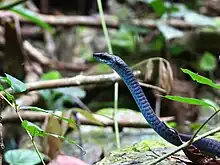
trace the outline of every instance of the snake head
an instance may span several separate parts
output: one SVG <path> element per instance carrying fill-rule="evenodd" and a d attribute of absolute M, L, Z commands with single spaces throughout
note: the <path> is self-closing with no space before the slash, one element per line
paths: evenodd
<path fill-rule="evenodd" d="M 125 62 L 119 57 L 114 55 L 111 55 L 107 53 L 94 53 L 93 56 L 96 60 L 104 63 L 110 66 L 115 69 L 119 67 L 126 66 Z"/>

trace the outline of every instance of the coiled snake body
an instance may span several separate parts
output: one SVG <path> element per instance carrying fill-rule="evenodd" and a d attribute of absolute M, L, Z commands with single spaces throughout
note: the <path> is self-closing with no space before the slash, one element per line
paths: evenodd
<path fill-rule="evenodd" d="M 110 55 L 107 53 L 95 53 L 93 56 L 99 61 L 103 62 L 113 68 L 122 78 L 124 82 L 127 86 L 131 93 L 140 110 L 144 117 L 152 128 L 163 138 L 167 141 L 174 145 L 178 146 L 182 144 L 181 140 L 186 141 L 190 140 L 191 136 L 192 135 L 178 134 L 177 132 L 170 128 L 156 116 L 145 95 L 143 91 L 138 82 L 134 76 L 131 70 L 125 62 L 119 57 L 114 55 Z M 202 151 L 210 153 L 220 157 L 220 142 L 216 141 L 217 140 L 207 138 L 203 138 L 198 141 L 194 142 L 193 145 Z"/>

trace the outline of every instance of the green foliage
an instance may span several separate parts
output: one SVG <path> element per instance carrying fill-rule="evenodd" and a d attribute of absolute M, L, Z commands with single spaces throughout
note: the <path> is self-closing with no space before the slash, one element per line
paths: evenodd
<path fill-rule="evenodd" d="M 103 123 L 99 121 L 94 117 L 92 113 L 78 108 L 74 108 L 73 111 L 80 113 L 82 115 L 87 119 L 93 123 L 95 123 L 102 126 L 103 124 Z"/>
<path fill-rule="evenodd" d="M 6 82 L 10 82 L 11 88 L 16 92 L 23 92 L 27 90 L 27 88 L 26 84 L 25 84 L 19 80 L 12 76 L 8 74 L 4 74 L 8 77 L 7 78 L 9 81 Z"/>
<path fill-rule="evenodd" d="M 83 98 L 86 96 L 86 92 L 82 89 L 78 87 L 66 87 L 64 88 L 60 88 L 45 90 L 41 90 L 40 92 L 46 101 L 47 105 L 49 109 L 63 109 L 64 107 L 64 103 L 68 103 L 72 104 L 72 99 L 77 97 L 78 98 Z M 41 80 L 52 80 L 59 79 L 62 77 L 60 73 L 57 71 L 51 71 L 46 73 L 41 76 Z"/>
<path fill-rule="evenodd" d="M 69 123 L 74 123 L 75 125 L 75 121 L 71 119 L 65 118 L 61 116 L 58 115 L 52 111 L 43 109 L 38 107 L 28 106 L 21 106 L 20 109 L 25 110 L 30 110 L 38 112 L 42 112 L 50 114 L 55 116 L 61 120 L 63 120 Z"/>
<path fill-rule="evenodd" d="M 199 129 L 202 125 L 203 124 L 197 123 L 192 123 L 189 125 L 192 130 L 195 131 Z M 203 129 L 207 129 L 207 128 L 206 124 L 203 128 Z"/>
<path fill-rule="evenodd" d="M 7 163 L 8 163 L 12 165 L 35 165 L 41 162 L 41 161 L 36 151 L 31 150 L 27 149 L 18 149 L 14 150 L 11 150 L 7 151 L 4 155 L 4 157 Z M 41 153 L 42 157 L 46 157 L 42 154 Z"/>
<path fill-rule="evenodd" d="M 150 30 L 150 29 L 143 27 L 142 27 L 135 25 L 123 23 L 121 25 L 120 23 L 120 28 L 125 29 L 130 32 L 136 34 L 138 34 L 143 33 L 141 34 L 145 33 L 144 34 L 152 32 Z"/>
<path fill-rule="evenodd" d="M 4 88 L 0 83 L 0 91 L 3 91 L 4 89 Z"/>
<path fill-rule="evenodd" d="M 62 77 L 60 73 L 57 71 L 50 71 L 46 73 L 45 73 L 41 76 L 41 80 L 51 80 L 58 79 Z"/>
<path fill-rule="evenodd" d="M 111 40 L 112 47 L 115 54 L 122 54 L 126 52 L 131 53 L 135 51 L 135 41 L 134 43 L 136 36 L 136 35 L 124 27 L 121 27 L 120 30 L 114 33 Z"/>
<path fill-rule="evenodd" d="M 20 15 L 36 24 L 46 30 L 50 32 L 53 32 L 53 28 L 47 23 L 42 20 L 36 13 L 30 10 L 25 8 L 21 5 L 17 5 L 19 6 L 16 6 L 10 9 L 12 11 Z"/>
<path fill-rule="evenodd" d="M 176 96 L 167 95 L 163 97 L 165 97 L 165 98 L 175 101 L 186 103 L 194 105 L 206 106 L 211 107 L 215 109 L 215 107 L 210 104 L 209 104 L 206 102 L 205 101 L 194 98 L 190 98 L 186 97 Z"/>
<path fill-rule="evenodd" d="M 168 45 L 169 47 L 168 48 L 171 54 L 175 56 L 176 56 L 183 52 L 184 50 L 184 46 L 179 44 L 178 44 L 173 43 Z"/>
<path fill-rule="evenodd" d="M 165 41 L 163 36 L 161 35 L 160 35 L 156 37 L 149 43 L 149 48 L 153 51 L 157 51 L 161 50 L 164 46 L 164 41 Z M 146 45 L 142 45 L 145 46 L 146 48 Z"/>
<path fill-rule="evenodd" d="M 45 136 L 46 135 L 44 131 L 45 130 L 43 130 L 38 126 L 37 125 L 26 120 L 22 121 L 22 127 L 32 135 L 33 137 L 38 136 Z"/>
<path fill-rule="evenodd" d="M 15 102 L 15 100 L 14 96 L 9 93 L 5 91 L 4 92 L 8 101 L 12 103 L 13 102 Z"/>
<path fill-rule="evenodd" d="M 158 16 L 162 16 L 167 10 L 167 8 L 164 1 L 162 0 L 148 0 L 148 2 Z"/>
<path fill-rule="evenodd" d="M 176 128 L 177 124 L 176 122 L 166 122 L 167 125 L 172 128 Z"/>
<path fill-rule="evenodd" d="M 181 68 L 182 71 L 190 76 L 192 79 L 193 80 L 201 84 L 204 84 L 212 87 L 218 89 L 220 89 L 220 85 L 218 85 L 211 80 L 203 76 L 201 76 L 187 69 L 183 69 Z"/>
<path fill-rule="evenodd" d="M 214 55 L 208 52 L 205 52 L 201 58 L 199 65 L 202 70 L 207 71 L 214 71 L 212 70 L 216 69 L 217 63 L 217 61 Z"/>
<path fill-rule="evenodd" d="M 210 99 L 202 99 L 203 101 L 213 106 L 214 108 L 215 106 L 215 110 L 216 110 L 220 109 L 219 105 L 217 103 Z M 208 109 L 207 108 L 207 110 L 208 110 Z"/>

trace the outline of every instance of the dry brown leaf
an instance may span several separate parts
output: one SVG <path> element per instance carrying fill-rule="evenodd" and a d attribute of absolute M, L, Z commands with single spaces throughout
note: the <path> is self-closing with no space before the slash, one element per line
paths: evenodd
<path fill-rule="evenodd" d="M 146 63 L 145 72 L 145 81 L 148 81 L 152 79 L 153 70 L 154 66 L 153 62 L 150 58 Z"/>
<path fill-rule="evenodd" d="M 56 157 L 60 152 L 62 145 L 62 140 L 53 136 L 47 136 L 43 137 L 43 143 L 44 153 L 50 157 L 51 159 L 55 159 Z M 49 133 L 61 135 L 62 131 L 62 128 L 58 118 L 57 119 L 54 115 L 50 115 L 46 121 L 46 123 L 44 123 L 45 127 L 45 131 Z"/>

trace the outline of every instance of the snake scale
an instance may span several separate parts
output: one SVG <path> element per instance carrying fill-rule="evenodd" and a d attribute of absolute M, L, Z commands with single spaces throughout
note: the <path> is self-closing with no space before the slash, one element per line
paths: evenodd
<path fill-rule="evenodd" d="M 96 60 L 104 63 L 108 65 L 118 73 L 125 83 L 130 91 L 135 101 L 144 117 L 152 128 L 163 138 L 170 143 L 174 145 L 179 146 L 182 144 L 182 141 L 186 141 L 190 140 L 191 136 L 191 135 L 182 134 L 178 134 L 175 130 L 170 128 L 163 122 L 157 117 L 149 103 L 143 91 L 138 82 L 133 74 L 131 69 L 128 66 L 120 57 L 106 53 L 94 53 L 93 56 Z M 220 157 L 220 142 L 217 141 L 213 139 L 207 138 L 203 138 L 193 143 L 194 146 L 201 150 L 201 151 L 210 153 L 216 156 Z"/>

